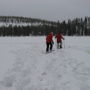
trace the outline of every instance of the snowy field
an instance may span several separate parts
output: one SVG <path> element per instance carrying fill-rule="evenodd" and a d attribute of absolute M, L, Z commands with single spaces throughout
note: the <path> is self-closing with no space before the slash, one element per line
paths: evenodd
<path fill-rule="evenodd" d="M 55 39 L 54 40 L 54 45 L 53 49 L 56 50 L 51 53 L 46 54 L 45 51 L 45 46 L 46 48 L 45 41 L 45 37 L 0 37 L 0 90 L 90 90 L 90 37 L 65 37 L 65 41 L 63 41 L 63 48 L 58 50 L 57 51 Z"/>

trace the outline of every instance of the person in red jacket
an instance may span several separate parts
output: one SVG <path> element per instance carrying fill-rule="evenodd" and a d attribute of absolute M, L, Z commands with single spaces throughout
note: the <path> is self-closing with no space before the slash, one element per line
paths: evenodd
<path fill-rule="evenodd" d="M 57 40 L 57 48 L 62 48 L 62 38 L 64 41 L 64 38 L 60 32 L 58 33 L 57 33 L 55 37 Z"/>
<path fill-rule="evenodd" d="M 53 43 L 54 43 L 53 40 L 53 33 L 52 32 L 50 33 L 46 36 L 46 52 L 52 51 Z"/>

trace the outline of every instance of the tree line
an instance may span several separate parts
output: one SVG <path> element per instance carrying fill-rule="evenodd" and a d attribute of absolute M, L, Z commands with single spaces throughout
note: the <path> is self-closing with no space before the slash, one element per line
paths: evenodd
<path fill-rule="evenodd" d="M 85 17 L 84 19 L 82 18 L 76 18 L 72 20 L 69 19 L 66 23 L 66 21 L 59 22 L 61 21 L 52 21 L 39 19 L 23 17 L 7 16 L 0 16 L 0 23 L 3 25 L 0 25 L 0 36 L 28 36 L 32 35 L 36 36 L 37 35 L 46 35 L 50 32 L 53 32 L 55 35 L 57 32 L 61 32 L 63 35 L 72 36 L 76 35 L 77 36 L 90 36 L 90 17 Z"/>

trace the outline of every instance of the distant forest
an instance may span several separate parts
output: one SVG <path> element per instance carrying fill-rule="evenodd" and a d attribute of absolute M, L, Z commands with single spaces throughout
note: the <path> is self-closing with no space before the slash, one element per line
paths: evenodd
<path fill-rule="evenodd" d="M 39 19 L 31 18 L 24 17 L 8 16 L 0 16 L 0 36 L 36 36 L 40 35 L 38 36 L 46 35 L 50 32 L 53 32 L 54 34 L 54 36 L 57 32 L 61 32 L 63 35 L 72 36 L 90 36 L 90 17 L 80 18 L 76 18 L 72 20 L 69 19 L 66 23 L 66 21 L 59 22 L 61 21 L 52 21 Z"/>

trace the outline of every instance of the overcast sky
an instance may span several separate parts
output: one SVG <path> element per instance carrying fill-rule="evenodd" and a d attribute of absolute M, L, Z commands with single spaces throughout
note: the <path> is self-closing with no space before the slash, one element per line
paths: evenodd
<path fill-rule="evenodd" d="M 81 17 L 90 16 L 90 0 L 0 0 L 0 15 L 4 15 L 4 16 L 8 15 L 13 16 L 23 16 L 27 17 L 38 18 L 50 20 L 55 20 L 55 21 L 59 20 L 63 20 L 72 19 L 77 17 Z"/>

